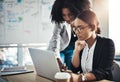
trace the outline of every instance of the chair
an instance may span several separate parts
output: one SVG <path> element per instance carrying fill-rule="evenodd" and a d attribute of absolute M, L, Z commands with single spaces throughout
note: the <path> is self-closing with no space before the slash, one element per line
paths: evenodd
<path fill-rule="evenodd" d="M 114 82 L 120 82 L 120 66 L 115 62 L 113 62 L 112 69 L 113 78 Z"/>

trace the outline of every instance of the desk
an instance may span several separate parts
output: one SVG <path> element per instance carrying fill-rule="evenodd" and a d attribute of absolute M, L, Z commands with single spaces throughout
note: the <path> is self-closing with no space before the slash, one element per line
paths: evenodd
<path fill-rule="evenodd" d="M 34 73 L 27 73 L 25 74 L 14 75 L 1 77 L 8 82 L 54 82 L 45 78 L 43 78 L 39 76 L 38 76 Z"/>
<path fill-rule="evenodd" d="M 8 82 L 54 82 L 50 80 L 39 76 L 37 75 L 36 74 L 35 70 L 33 66 L 28 66 L 28 69 L 33 70 L 35 71 L 31 73 L 20 74 L 16 75 L 4 76 L 1 77 Z M 102 80 L 100 81 L 96 81 L 99 82 L 111 82 L 106 80 Z"/>
<path fill-rule="evenodd" d="M 54 82 L 52 81 L 47 79 L 36 75 L 33 73 L 29 73 L 25 74 L 22 74 L 9 76 L 5 76 L 2 78 L 8 82 Z M 98 82 L 109 82 L 111 81 L 103 80 L 101 81 L 95 81 Z"/>
<path fill-rule="evenodd" d="M 37 73 L 35 71 L 31 73 L 19 74 L 15 75 L 3 76 L 1 77 L 8 82 L 54 82 L 50 80 L 39 76 L 35 74 Z M 33 70 L 34 70 L 34 67 L 32 66 L 28 66 L 28 69 Z"/>

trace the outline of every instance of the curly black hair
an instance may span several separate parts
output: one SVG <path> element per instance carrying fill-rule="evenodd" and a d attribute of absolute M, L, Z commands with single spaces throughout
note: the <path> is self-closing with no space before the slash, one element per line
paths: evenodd
<path fill-rule="evenodd" d="M 71 11 L 69 12 L 73 12 L 72 13 L 75 17 L 81 12 L 85 10 L 89 10 L 90 8 L 90 4 L 89 0 L 55 0 L 55 1 L 52 7 L 51 16 L 51 21 L 56 23 L 60 23 L 64 22 L 64 20 L 62 14 L 62 10 L 63 8 L 67 8 Z"/>

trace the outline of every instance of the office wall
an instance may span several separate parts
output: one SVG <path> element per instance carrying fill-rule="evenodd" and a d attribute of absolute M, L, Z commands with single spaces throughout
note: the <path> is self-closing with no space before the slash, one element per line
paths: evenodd
<path fill-rule="evenodd" d="M 92 0 L 92 8 L 96 13 L 99 19 L 100 23 L 101 32 L 101 36 L 108 37 L 109 37 L 109 12 L 108 14 L 109 10 L 108 5 L 109 5 L 108 0 Z"/>
<path fill-rule="evenodd" d="M 50 18 L 50 13 L 52 5 L 54 1 L 55 0 L 0 0 L 0 44 L 9 44 L 14 43 L 18 44 L 39 43 L 48 43 L 50 38 L 52 34 L 53 26 L 55 26 L 51 23 Z M 108 0 L 89 0 L 91 1 L 93 10 L 96 12 L 100 20 L 101 27 L 102 31 L 102 36 L 108 37 L 108 29 L 109 31 L 108 24 L 108 12 L 107 8 Z"/>
<path fill-rule="evenodd" d="M 55 1 L 53 0 L 4 0 L 0 1 L 0 44 L 9 44 L 14 43 L 18 44 L 39 43 L 47 43 L 49 40 L 51 36 L 52 32 L 53 26 L 50 20 L 50 13 L 52 5 L 52 3 Z"/>

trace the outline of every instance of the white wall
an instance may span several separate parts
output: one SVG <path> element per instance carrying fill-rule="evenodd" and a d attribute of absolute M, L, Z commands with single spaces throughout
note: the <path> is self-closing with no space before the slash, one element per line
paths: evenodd
<path fill-rule="evenodd" d="M 108 36 L 109 34 L 109 18 L 108 13 L 109 15 L 108 10 L 108 0 L 92 0 L 93 4 L 92 3 L 93 6 L 92 7 L 93 9 L 96 13 L 100 21 L 100 25 L 101 29 L 102 30 L 101 35 L 105 37 L 110 37 Z"/>

